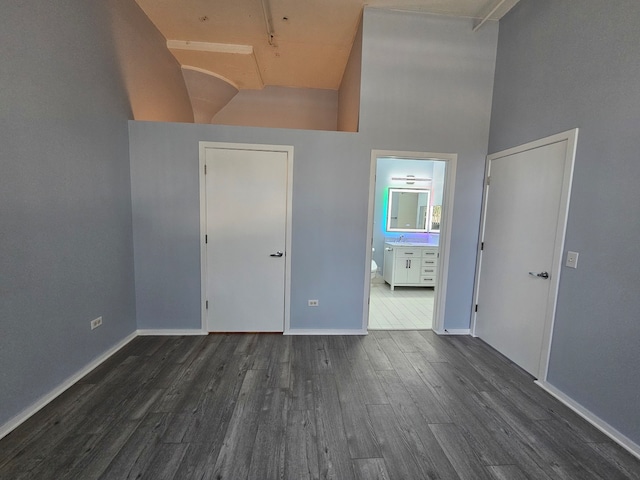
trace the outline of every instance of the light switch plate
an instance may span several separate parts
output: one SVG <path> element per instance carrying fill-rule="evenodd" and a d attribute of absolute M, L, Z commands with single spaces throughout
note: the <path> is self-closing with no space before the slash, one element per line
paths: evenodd
<path fill-rule="evenodd" d="M 579 253 L 570 251 L 567 253 L 566 266 L 572 268 L 577 268 Z"/>

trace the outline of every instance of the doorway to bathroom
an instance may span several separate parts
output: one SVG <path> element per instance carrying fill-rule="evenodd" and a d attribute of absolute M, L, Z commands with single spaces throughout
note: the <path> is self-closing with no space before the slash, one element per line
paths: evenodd
<path fill-rule="evenodd" d="M 385 151 L 372 151 L 367 248 L 367 272 L 365 276 L 364 327 L 373 330 L 430 329 L 440 332 L 443 324 L 445 291 L 448 266 L 449 236 L 448 231 L 451 221 L 456 154 L 439 154 L 419 152 Z"/>

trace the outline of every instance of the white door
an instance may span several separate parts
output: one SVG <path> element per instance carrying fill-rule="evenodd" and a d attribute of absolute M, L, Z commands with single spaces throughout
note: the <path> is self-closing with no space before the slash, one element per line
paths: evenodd
<path fill-rule="evenodd" d="M 566 134 L 560 138 L 554 137 L 489 157 L 488 173 L 490 178 L 486 195 L 479 281 L 477 289 L 475 334 L 537 378 L 545 375 L 560 267 L 572 171 L 575 140 L 568 139 Z"/>
<path fill-rule="evenodd" d="M 206 274 L 207 326 L 209 331 L 240 332 L 282 332 L 284 328 L 285 294 L 285 283 L 288 157 L 288 151 L 268 151 L 216 148 L 205 148 L 206 176 Z"/>

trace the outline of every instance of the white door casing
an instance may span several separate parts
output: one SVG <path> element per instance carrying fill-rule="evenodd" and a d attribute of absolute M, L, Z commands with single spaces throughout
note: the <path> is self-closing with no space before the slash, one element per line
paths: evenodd
<path fill-rule="evenodd" d="M 488 156 L 487 160 L 487 181 L 482 223 L 475 302 L 477 309 L 474 319 L 473 333 L 491 345 L 541 381 L 546 378 L 559 279 L 577 138 L 577 130 L 573 130 Z M 550 278 L 543 278 L 546 272 Z"/>
<path fill-rule="evenodd" d="M 281 332 L 289 328 L 291 182 L 293 147 L 261 145 L 243 145 L 200 142 L 201 180 L 201 226 L 203 330 L 233 332 Z"/>
<path fill-rule="evenodd" d="M 453 333 L 445 330 L 444 326 L 445 304 L 447 287 L 450 243 L 450 234 L 453 216 L 454 194 L 457 160 L 457 154 L 380 150 L 372 150 L 371 155 L 369 186 L 368 219 L 367 234 L 365 250 L 365 264 L 363 310 L 362 331 L 366 332 L 368 328 L 370 306 L 369 301 L 371 282 L 371 265 L 375 204 L 375 192 L 377 159 L 384 157 L 395 157 L 403 159 L 442 161 L 446 162 L 443 197 L 443 210 L 441 222 L 439 248 L 440 264 L 437 274 L 434 304 L 432 329 L 439 334 Z M 468 329 L 464 333 L 469 334 Z"/>

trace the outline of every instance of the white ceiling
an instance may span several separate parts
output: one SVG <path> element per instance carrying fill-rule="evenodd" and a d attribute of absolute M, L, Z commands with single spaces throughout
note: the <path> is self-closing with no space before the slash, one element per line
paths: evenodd
<path fill-rule="evenodd" d="M 517 0 L 245 0 L 135 0 L 168 41 L 171 51 L 181 65 L 208 71 L 227 80 L 238 89 L 260 89 L 268 85 L 309 88 L 338 89 L 364 6 L 476 18 L 481 20 L 494 10 L 489 19 L 498 20 L 516 4 Z"/>

